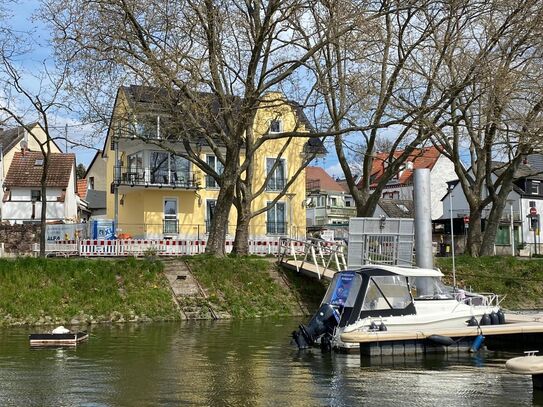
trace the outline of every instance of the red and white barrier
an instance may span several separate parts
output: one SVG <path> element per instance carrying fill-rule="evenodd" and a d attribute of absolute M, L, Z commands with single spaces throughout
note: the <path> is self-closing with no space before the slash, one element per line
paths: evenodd
<path fill-rule="evenodd" d="M 193 255 L 205 252 L 207 241 L 203 240 L 152 239 L 131 239 L 109 240 L 95 240 L 85 239 L 79 241 L 78 250 L 80 256 L 89 257 L 130 256 L 140 256 L 152 254 L 162 256 L 174 256 Z M 279 237 L 275 238 L 251 239 L 249 242 L 249 253 L 257 255 L 277 255 L 279 252 Z M 233 240 L 227 240 L 225 243 L 225 249 L 226 253 L 231 253 L 233 246 Z"/>

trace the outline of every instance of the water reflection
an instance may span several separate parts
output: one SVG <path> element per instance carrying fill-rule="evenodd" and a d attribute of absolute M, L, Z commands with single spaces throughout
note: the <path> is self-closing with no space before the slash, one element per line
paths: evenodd
<path fill-rule="evenodd" d="M 491 354 L 470 356 L 465 353 L 411 357 L 390 356 L 361 360 L 359 355 L 321 354 L 319 350 L 299 351 L 289 344 L 289 334 L 297 324 L 297 319 L 232 322 L 199 322 L 93 327 L 89 342 L 75 349 L 48 349 L 32 350 L 28 347 L 27 330 L 0 330 L 0 406 L 41 406 L 48 405 L 69 406 L 175 406 L 181 405 L 226 406 L 326 405 L 339 406 L 368 405 L 432 406 L 438 404 L 474 406 L 489 405 L 540 405 L 542 398 L 539 393 L 533 394 L 530 377 L 508 375 L 504 368 L 505 360 L 515 355 Z"/>

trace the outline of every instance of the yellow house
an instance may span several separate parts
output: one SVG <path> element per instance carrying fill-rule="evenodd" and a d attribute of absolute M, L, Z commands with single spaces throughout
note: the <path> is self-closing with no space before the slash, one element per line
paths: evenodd
<path fill-rule="evenodd" d="M 214 206 L 219 190 L 214 180 L 186 159 L 180 156 L 185 151 L 180 141 L 166 141 L 161 132 L 161 118 L 163 123 L 167 120 L 149 101 L 151 88 L 131 86 L 119 89 L 102 155 L 106 162 L 107 200 L 107 219 L 118 219 L 117 228 L 119 236 L 138 238 L 204 238 L 213 215 Z M 250 225 L 250 235 L 255 238 L 270 236 L 305 236 L 306 221 L 305 210 L 305 172 L 302 171 L 285 196 L 280 199 L 272 209 L 253 218 Z M 323 153 L 324 148 L 320 140 L 300 137 L 292 140 L 282 155 L 263 192 L 253 202 L 252 210 L 258 210 L 274 199 L 311 153 Z M 310 131 L 311 127 L 301 108 L 296 104 L 288 101 L 280 94 L 270 94 L 269 103 L 262 103 L 254 121 L 254 135 L 258 137 L 269 132 L 300 131 Z M 285 143 L 284 139 L 266 140 L 255 156 L 254 187 L 257 191 L 263 184 Z M 220 164 L 209 146 L 203 142 L 198 142 L 199 157 L 219 172 Z M 236 213 L 234 207 L 230 214 L 228 233 L 232 237 L 235 231 Z M 122 123 L 128 119 L 138 135 L 124 130 Z M 277 103 L 278 98 L 283 98 L 284 103 Z M 115 169 L 116 159 L 120 165 Z"/>

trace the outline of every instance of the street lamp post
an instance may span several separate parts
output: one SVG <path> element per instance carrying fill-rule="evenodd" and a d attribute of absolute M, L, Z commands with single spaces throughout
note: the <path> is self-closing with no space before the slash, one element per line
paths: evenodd
<path fill-rule="evenodd" d="M 453 282 L 453 286 L 456 290 L 456 283 L 455 260 L 455 249 L 454 236 L 453 219 L 452 198 L 452 194 L 454 187 L 450 184 L 448 190 L 449 194 L 450 216 L 451 239 L 451 246 L 452 262 Z"/>

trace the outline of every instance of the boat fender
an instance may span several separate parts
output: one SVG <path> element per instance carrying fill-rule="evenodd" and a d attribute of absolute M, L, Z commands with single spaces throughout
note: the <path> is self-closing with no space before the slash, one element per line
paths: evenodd
<path fill-rule="evenodd" d="M 470 352 L 473 353 L 478 352 L 482 346 L 483 343 L 485 338 L 483 335 L 478 335 L 473 342 L 471 348 L 470 347 Z"/>
<path fill-rule="evenodd" d="M 449 346 L 455 343 L 455 342 L 451 337 L 440 335 L 432 335 L 428 337 L 427 338 L 427 339 L 436 344 L 444 346 Z"/>
<path fill-rule="evenodd" d="M 485 313 L 482 317 L 480 321 L 480 325 L 482 326 L 486 325 L 490 325 L 491 323 L 491 321 L 489 315 Z"/>
<path fill-rule="evenodd" d="M 381 323 L 379 326 L 379 331 L 387 331 L 387 329 L 386 325 L 382 322 Z"/>
<path fill-rule="evenodd" d="M 372 331 L 378 331 L 379 329 L 379 328 L 375 322 L 373 321 L 372 321 L 369 327 L 369 330 Z"/>
<path fill-rule="evenodd" d="M 498 318 L 499 320 L 499 324 L 504 324 L 506 323 L 505 316 L 504 312 L 500 309 L 499 309 L 497 313 Z"/>
<path fill-rule="evenodd" d="M 491 325 L 499 325 L 499 319 L 497 314 L 495 313 L 497 312 L 492 311 L 490 315 Z"/>
<path fill-rule="evenodd" d="M 466 321 L 468 326 L 478 326 L 479 324 L 477 320 L 473 315 L 470 319 L 471 320 Z"/>

